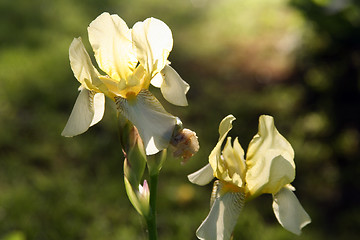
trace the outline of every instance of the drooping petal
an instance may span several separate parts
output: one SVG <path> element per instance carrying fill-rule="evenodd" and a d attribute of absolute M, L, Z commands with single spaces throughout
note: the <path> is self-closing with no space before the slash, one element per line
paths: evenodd
<path fill-rule="evenodd" d="M 107 89 L 100 79 L 99 79 L 97 71 L 92 64 L 89 56 L 84 46 L 80 37 L 74 39 L 71 44 L 69 50 L 69 54 L 70 64 L 75 77 L 79 82 L 89 90 L 107 92 Z"/>
<path fill-rule="evenodd" d="M 105 98 L 102 93 L 95 93 L 90 91 L 83 87 L 76 101 L 70 116 L 66 125 L 64 129 L 61 134 L 62 136 L 69 137 L 75 136 L 85 132 L 91 126 L 95 124 L 101 120 L 104 114 Z"/>
<path fill-rule="evenodd" d="M 177 121 L 176 118 L 167 112 L 165 110 L 157 99 L 147 90 L 143 90 L 137 95 L 136 99 L 130 100 L 122 98 L 117 98 L 116 102 L 118 110 L 122 114 L 134 124 L 138 130 L 141 137 L 144 143 L 147 155 L 152 155 L 168 147 L 175 126 Z"/>
<path fill-rule="evenodd" d="M 186 97 L 186 93 L 187 93 L 190 87 L 188 83 L 186 83 L 172 67 L 168 65 L 164 65 L 166 66 L 160 72 L 163 79 L 161 86 L 161 91 L 165 99 L 169 102 L 175 105 L 182 106 L 187 106 L 188 104 Z"/>
<path fill-rule="evenodd" d="M 195 172 L 189 175 L 188 176 L 189 181 L 195 184 L 197 184 L 201 186 L 205 185 L 211 182 L 211 181 L 214 177 L 213 174 L 213 170 L 210 164 L 207 164 L 202 168 Z"/>
<path fill-rule="evenodd" d="M 293 160 L 294 156 L 294 152 L 290 144 L 276 129 L 273 118 L 270 116 L 261 115 L 259 119 L 259 130 L 250 143 L 248 149 L 246 159 L 247 170 L 246 177 L 247 186 L 251 195 L 256 196 L 262 193 L 276 193 L 284 186 L 292 182 L 295 177 L 295 164 Z"/>
<path fill-rule="evenodd" d="M 93 21 L 92 21 L 88 28 L 89 40 L 94 51 L 96 60 L 100 68 L 110 76 L 110 77 L 119 81 L 121 79 L 125 80 L 130 75 L 131 75 L 137 63 L 137 60 L 133 51 L 131 36 L 131 31 L 123 20 L 117 15 L 111 15 L 105 11 Z"/>
<path fill-rule="evenodd" d="M 273 205 L 272 203 L 274 213 L 278 221 L 284 228 L 293 233 L 299 235 L 301 234 L 301 229 L 311 222 L 311 220 L 309 216 L 303 208 L 294 193 L 288 187 L 284 187 L 277 193 L 273 195 Z"/>
<path fill-rule="evenodd" d="M 223 185 L 222 181 L 218 180 L 215 180 L 213 184 L 213 188 L 211 193 L 210 202 L 210 211 L 216 199 L 220 197 L 220 190 L 222 190 Z"/>
<path fill-rule="evenodd" d="M 243 206 L 244 200 L 244 194 L 237 192 L 238 193 L 228 192 L 215 199 L 215 200 L 208 215 L 197 230 L 196 234 L 199 239 L 208 240 L 229 240 L 232 234 L 234 228 Z"/>
<path fill-rule="evenodd" d="M 90 125 L 91 126 L 92 126 L 99 122 L 103 117 L 105 109 L 105 98 L 104 94 L 100 93 L 95 93 L 93 99 L 92 106 L 93 104 L 94 114 L 93 119 Z"/>
<path fill-rule="evenodd" d="M 133 26 L 132 33 L 133 46 L 134 46 L 137 58 L 140 62 L 150 74 L 152 78 L 163 69 L 167 61 L 168 56 L 173 46 L 173 40 L 171 31 L 169 27 L 163 22 L 155 18 L 148 18 L 142 22 L 138 22 Z"/>
<path fill-rule="evenodd" d="M 209 162 L 211 165 L 214 172 L 215 177 L 216 177 L 221 180 L 222 173 L 226 170 L 222 164 L 218 164 L 222 161 L 221 156 L 221 147 L 223 142 L 226 137 L 227 133 L 232 129 L 232 123 L 236 118 L 232 115 L 228 115 L 228 116 L 224 118 L 221 122 L 219 126 L 219 138 L 218 142 L 212 151 L 209 156 Z"/>

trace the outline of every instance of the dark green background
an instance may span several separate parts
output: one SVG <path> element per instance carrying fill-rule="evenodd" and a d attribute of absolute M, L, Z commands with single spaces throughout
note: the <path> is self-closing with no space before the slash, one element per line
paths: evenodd
<path fill-rule="evenodd" d="M 237 118 L 230 136 L 237 136 L 244 149 L 257 130 L 258 117 L 262 114 L 273 115 L 278 129 L 290 142 L 295 150 L 297 171 L 297 176 L 294 182 L 297 197 L 312 218 L 312 223 L 306 227 L 300 237 L 288 233 L 277 222 L 272 212 L 270 195 L 264 195 L 247 204 L 236 226 L 235 239 L 354 239 L 360 235 L 360 193 L 359 189 L 360 163 L 360 6 L 358 1 L 298 0 L 283 1 L 251 0 L 156 0 L 152 1 L 92 0 L 75 1 L 67 0 L 1 0 L 0 5 L 0 240 L 146 239 L 145 224 L 127 199 L 123 184 L 123 158 L 118 139 L 115 105 L 108 100 L 104 120 L 82 135 L 71 139 L 60 136 L 76 98 L 78 84 L 69 66 L 68 48 L 73 38 L 81 36 L 91 56 L 86 29 L 89 23 L 104 11 L 118 14 L 131 26 L 137 21 L 153 16 L 165 21 L 173 31 L 174 47 L 169 59 L 176 70 L 191 86 L 188 96 L 189 107 L 176 107 L 166 103 L 157 89 L 151 89 L 169 112 L 180 117 L 186 126 L 196 131 L 201 145 L 200 152 L 185 165 L 169 156 L 159 178 L 158 222 L 160 239 L 195 239 L 195 231 L 208 212 L 211 186 L 201 187 L 190 184 L 186 176 L 206 164 L 207 157 L 217 140 L 217 127 L 222 118 L 231 113 Z"/>

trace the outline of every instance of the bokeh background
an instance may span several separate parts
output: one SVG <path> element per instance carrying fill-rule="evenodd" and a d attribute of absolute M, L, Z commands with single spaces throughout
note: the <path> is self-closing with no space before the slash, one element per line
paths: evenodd
<path fill-rule="evenodd" d="M 175 240 L 196 239 L 195 231 L 209 211 L 209 198 L 212 186 L 201 187 L 190 184 L 186 176 L 206 164 L 208 155 L 218 139 L 217 127 L 222 118 L 231 113 L 237 117 L 231 136 L 237 136 L 245 150 L 252 136 L 256 134 L 259 114 L 273 114 L 278 130 L 292 143 L 296 154 L 297 176 L 293 184 L 298 198 L 312 218 L 312 223 L 305 228 L 302 235 L 298 237 L 284 230 L 277 222 L 272 212 L 270 195 L 261 196 L 246 205 L 236 227 L 234 239 L 355 239 L 360 236 L 360 143 L 360 2 L 355 0 L 136 0 L 130 1 L 118 0 L 0 0 L 0 240 L 75 240 L 80 239 L 99 240 L 146 239 L 145 225 L 126 197 L 123 182 L 123 158 L 119 143 L 114 104 L 108 100 L 104 119 L 84 134 L 73 138 L 65 138 L 60 136 L 77 96 L 78 84 L 69 66 L 68 48 L 73 38 L 81 36 L 90 54 L 91 49 L 87 39 L 87 25 L 104 11 L 119 14 L 131 27 L 137 21 L 153 16 L 166 22 L 173 31 L 174 47 L 169 59 L 176 70 L 191 86 L 188 96 L 189 107 L 176 107 L 166 103 L 157 89 L 152 89 L 168 111 L 180 117 L 186 126 L 196 131 L 201 145 L 200 152 L 185 165 L 170 156 L 164 166 L 159 179 L 158 206 L 159 238 Z"/>

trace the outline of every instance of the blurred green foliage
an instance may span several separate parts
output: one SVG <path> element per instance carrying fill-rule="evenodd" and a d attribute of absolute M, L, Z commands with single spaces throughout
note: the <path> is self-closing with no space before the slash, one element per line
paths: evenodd
<path fill-rule="evenodd" d="M 239 137 L 240 143 L 247 143 L 257 131 L 257 121 L 260 114 L 274 115 L 278 129 L 292 144 L 296 152 L 297 175 L 294 184 L 298 198 L 313 219 L 312 223 L 305 228 L 299 239 L 354 239 L 360 235 L 360 186 L 358 178 L 360 171 L 360 7 L 359 1 L 323 0 L 179 0 L 175 1 L 155 0 L 105 0 L 101 1 L 41 0 L 24 1 L 2 0 L 0 5 L 0 240 L 111 239 L 146 239 L 145 225 L 126 197 L 123 181 L 123 159 L 117 132 L 114 105 L 108 101 L 104 119 L 83 135 L 69 139 L 60 136 L 76 98 L 78 84 L 69 67 L 68 48 L 73 38 L 81 35 L 90 53 L 86 29 L 89 23 L 104 11 L 118 14 L 131 26 L 137 21 L 153 16 L 165 21 L 173 31 L 174 48 L 169 58 L 173 66 L 191 86 L 188 96 L 190 105 L 185 108 L 175 107 L 165 103 L 158 91 L 154 90 L 168 111 L 180 117 L 186 126 L 197 132 L 201 147 L 200 152 L 184 166 L 170 156 L 164 166 L 159 179 L 158 221 L 160 239 L 195 239 L 195 231 L 208 212 L 211 186 L 201 187 L 191 185 L 185 176 L 206 164 L 207 157 L 217 140 L 217 127 L 223 117 L 231 113 L 237 117 L 232 134 Z M 263 196 L 246 205 L 236 227 L 235 239 L 291 239 L 296 238 L 278 225 L 271 208 L 271 196 Z"/>

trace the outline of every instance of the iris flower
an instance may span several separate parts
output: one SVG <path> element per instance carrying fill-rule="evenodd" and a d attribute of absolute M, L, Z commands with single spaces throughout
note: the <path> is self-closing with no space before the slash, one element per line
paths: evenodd
<path fill-rule="evenodd" d="M 118 15 L 111 15 L 107 13 L 103 13 L 94 20 L 88 27 L 89 40 L 95 54 L 95 58 L 100 70 L 99 72 L 94 66 L 80 38 L 75 38 L 71 44 L 69 50 L 70 64 L 75 77 L 82 84 L 79 88 L 80 92 L 68 121 L 62 133 L 63 136 L 71 137 L 82 133 L 102 119 L 104 112 L 105 96 L 116 102 L 118 111 L 135 125 L 138 129 L 145 146 L 147 155 L 154 154 L 168 146 L 177 119 L 166 111 L 157 99 L 148 90 L 150 84 L 160 89 L 165 99 L 174 105 L 187 106 L 186 94 L 190 87 L 169 64 L 168 57 L 173 45 L 173 40 L 170 28 L 163 22 L 155 18 L 148 18 L 142 22 L 137 22 L 131 30 Z"/>
<path fill-rule="evenodd" d="M 230 114 L 221 121 L 219 128 L 219 132 L 220 136 L 218 142 L 209 157 L 209 164 L 196 172 L 188 176 L 189 180 L 193 183 L 200 185 L 204 185 L 210 182 L 214 177 L 219 180 L 215 181 L 211 204 L 211 209 L 208 215 L 197 230 L 196 234 L 199 239 L 211 240 L 230 239 L 231 236 L 244 203 L 262 194 L 272 194 L 273 198 L 273 210 L 278 221 L 285 229 L 295 234 L 300 234 L 303 227 L 312 221 L 301 205 L 293 192 L 295 188 L 289 184 L 295 179 L 295 173 L 294 152 L 289 142 L 279 133 L 274 124 L 273 117 L 264 115 L 260 116 L 258 133 L 254 136 L 249 145 L 245 158 L 243 150 L 237 138 L 231 144 L 231 137 L 227 137 L 226 143 L 221 151 L 221 149 L 228 133 L 232 127 L 232 123 L 236 118 Z"/>

